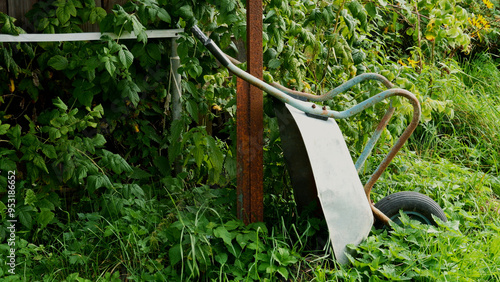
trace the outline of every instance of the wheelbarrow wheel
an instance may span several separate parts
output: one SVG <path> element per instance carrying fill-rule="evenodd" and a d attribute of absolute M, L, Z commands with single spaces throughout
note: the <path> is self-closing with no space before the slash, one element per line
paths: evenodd
<path fill-rule="evenodd" d="M 428 196 L 415 192 L 409 191 L 405 191 L 389 195 L 375 204 L 375 207 L 397 224 L 401 224 L 400 215 L 399 211 L 402 210 L 410 219 L 418 221 L 424 224 L 437 225 L 432 215 L 433 215 L 443 221 L 447 221 L 446 216 L 440 206 Z M 377 220 L 375 227 L 380 228 L 385 227 L 383 223 Z"/>

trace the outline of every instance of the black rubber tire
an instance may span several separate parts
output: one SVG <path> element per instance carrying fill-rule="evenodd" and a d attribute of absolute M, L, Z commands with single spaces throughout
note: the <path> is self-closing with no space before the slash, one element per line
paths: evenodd
<path fill-rule="evenodd" d="M 447 221 L 446 215 L 438 204 L 428 196 L 415 192 L 409 191 L 405 191 L 389 195 L 375 204 L 375 207 L 395 222 L 399 224 L 401 223 L 399 219 L 400 216 L 399 211 L 401 210 L 411 218 L 425 224 L 437 225 L 432 216 L 433 215 L 445 222 Z M 375 227 L 380 228 L 385 226 L 379 221 L 375 223 Z"/>

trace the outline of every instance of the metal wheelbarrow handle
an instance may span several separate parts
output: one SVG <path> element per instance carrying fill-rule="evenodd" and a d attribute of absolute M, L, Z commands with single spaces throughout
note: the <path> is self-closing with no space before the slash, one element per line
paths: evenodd
<path fill-rule="evenodd" d="M 283 102 L 290 105 L 299 110 L 309 114 L 337 119 L 343 119 L 348 118 L 388 98 L 395 96 L 400 96 L 409 100 L 413 107 L 413 115 L 412 120 L 395 144 L 364 186 L 364 189 L 368 199 L 370 199 L 370 193 L 374 184 L 416 128 L 420 119 L 421 112 L 420 103 L 414 94 L 404 89 L 394 88 L 391 82 L 381 75 L 374 73 L 365 73 L 351 79 L 334 89 L 323 95 L 315 95 L 299 92 L 299 96 L 305 97 L 308 101 L 306 102 L 299 99 L 293 98 L 290 94 L 298 95 L 289 89 L 275 84 L 273 86 L 249 74 L 233 64 L 230 60 L 210 38 L 208 38 L 196 25 L 192 27 L 192 32 L 217 59 L 221 64 L 237 76 Z M 351 108 L 344 111 L 337 111 L 329 110 L 324 107 L 320 107 L 309 101 L 323 101 L 331 99 L 340 93 L 365 80 L 376 80 L 383 83 L 386 87 L 391 88 L 371 97 Z M 359 171 L 365 161 L 379 138 L 383 130 L 394 113 L 394 109 L 391 105 L 383 117 L 374 133 L 356 162 L 355 167 Z M 389 218 L 377 209 L 370 200 L 371 207 L 375 216 L 384 223 L 388 223 Z"/>

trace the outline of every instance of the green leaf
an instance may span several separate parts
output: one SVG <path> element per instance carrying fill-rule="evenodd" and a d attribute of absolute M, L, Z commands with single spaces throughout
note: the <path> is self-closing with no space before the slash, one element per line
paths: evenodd
<path fill-rule="evenodd" d="M 42 151 L 48 158 L 53 159 L 57 158 L 57 154 L 54 146 L 52 145 L 44 144 L 42 147 Z"/>
<path fill-rule="evenodd" d="M 140 100 L 140 98 L 138 94 L 141 90 L 140 89 L 134 82 L 128 79 L 123 79 L 125 80 L 121 80 L 118 84 L 118 89 L 121 91 L 122 97 L 125 97 L 129 99 L 136 108 Z"/>
<path fill-rule="evenodd" d="M 271 59 L 268 64 L 268 67 L 271 69 L 277 69 L 282 63 L 282 61 L 278 59 Z"/>
<path fill-rule="evenodd" d="M 53 203 L 46 198 L 44 198 L 37 202 L 37 207 L 41 209 L 54 210 L 55 210 L 55 206 L 54 203 Z M 56 197 L 58 197 L 57 194 L 56 195 L 55 193 Z"/>
<path fill-rule="evenodd" d="M 227 262 L 228 258 L 228 254 L 224 252 L 222 252 L 215 255 L 215 260 L 222 265 L 223 265 Z"/>
<path fill-rule="evenodd" d="M 103 147 L 106 142 L 106 140 L 102 134 L 97 134 L 96 136 L 92 138 L 92 144 L 96 147 Z"/>
<path fill-rule="evenodd" d="M 80 166 L 76 169 L 76 173 L 75 174 L 79 182 L 81 182 L 87 177 L 88 173 L 88 168 L 85 166 Z"/>
<path fill-rule="evenodd" d="M 108 14 L 99 22 L 99 27 L 101 32 L 111 32 L 113 31 L 113 27 L 116 20 L 116 18 L 114 14 L 112 13 Z"/>
<path fill-rule="evenodd" d="M 94 94 L 90 91 L 85 90 L 82 88 L 75 88 L 74 93 L 73 91 L 73 96 L 76 97 L 79 103 L 87 107 L 90 107 L 92 104 Z"/>
<path fill-rule="evenodd" d="M 352 52 L 352 56 L 354 65 L 360 64 L 361 63 L 366 59 L 366 55 L 363 51 L 358 49 L 354 49 Z"/>
<path fill-rule="evenodd" d="M 104 114 L 104 110 L 101 104 L 100 104 L 96 106 L 95 106 L 89 114 L 93 117 L 102 118 L 103 114 Z"/>
<path fill-rule="evenodd" d="M 79 254 L 71 254 L 73 255 L 69 256 L 69 263 L 72 264 L 77 264 L 84 265 L 86 262 L 86 257 Z M 80 280 L 78 276 L 77 280 Z"/>
<path fill-rule="evenodd" d="M 55 55 L 48 61 L 48 65 L 57 70 L 63 70 L 67 68 L 68 66 L 68 60 L 64 57 L 60 55 Z"/>
<path fill-rule="evenodd" d="M 297 262 L 297 258 L 290 254 L 291 253 L 287 250 L 289 249 L 281 248 L 276 249 L 278 250 L 273 251 L 272 257 L 281 265 L 286 266 L 293 264 Z"/>
<path fill-rule="evenodd" d="M 49 173 L 44 160 L 42 156 L 38 155 L 36 155 L 33 160 L 33 164 L 35 165 L 47 173 Z"/>
<path fill-rule="evenodd" d="M 154 44 L 150 43 L 151 44 L 146 45 L 146 50 L 149 56 L 153 59 L 157 61 L 159 61 L 161 58 L 161 52 L 159 47 L 158 44 Z"/>
<path fill-rule="evenodd" d="M 76 7 L 75 7 L 74 3 L 70 0 L 69 1 L 65 0 L 59 0 L 57 4 L 56 4 L 58 7 L 56 11 L 56 15 L 59 20 L 61 24 L 65 24 L 71 17 L 71 16 L 76 17 L 77 13 Z"/>
<path fill-rule="evenodd" d="M 68 108 L 66 104 L 62 101 L 60 97 L 58 97 L 52 100 L 52 101 L 54 105 L 55 106 L 60 109 L 64 111 L 67 111 Z"/>
<path fill-rule="evenodd" d="M 44 30 L 48 27 L 50 23 L 49 18 L 41 18 L 39 22 L 38 23 L 36 28 L 43 31 Z"/>
<path fill-rule="evenodd" d="M 383 7 L 387 6 L 389 4 L 384 0 L 378 0 L 379 4 Z"/>
<path fill-rule="evenodd" d="M 347 6 L 353 16 L 356 18 L 358 17 L 358 14 L 362 13 L 363 9 L 363 6 L 357 1 L 352 1 L 348 3 Z"/>
<path fill-rule="evenodd" d="M 224 156 L 220 149 L 217 146 L 213 137 L 209 136 L 207 136 L 207 141 L 209 149 L 210 155 L 209 153 L 209 158 L 213 167 L 214 167 L 215 173 L 214 177 L 215 175 L 214 181 L 217 181 L 222 171 L 222 169 L 224 161 Z"/>
<path fill-rule="evenodd" d="M 1 29 L 1 33 L 9 34 L 14 35 L 19 35 L 21 30 L 20 28 L 16 27 L 14 23 L 16 20 L 16 19 L 5 14 L 1 13 L 0 14 L 0 24 L 4 24 L 3 25 Z"/>
<path fill-rule="evenodd" d="M 353 33 L 355 32 L 356 22 L 354 18 L 344 9 L 341 13 L 343 17 L 344 21 L 346 24 L 350 32 Z"/>
<path fill-rule="evenodd" d="M 171 131 L 169 136 L 168 138 L 170 142 L 175 143 L 180 139 L 184 128 L 184 122 L 183 124 L 182 120 L 174 120 L 172 124 L 170 130 Z"/>
<path fill-rule="evenodd" d="M 58 129 L 53 127 L 49 127 L 48 132 L 49 130 L 49 137 L 51 141 L 54 141 L 62 136 L 61 131 Z"/>
<path fill-rule="evenodd" d="M 0 135 L 3 135 L 7 133 L 9 128 L 10 128 L 10 124 L 4 124 L 0 125 Z"/>
<path fill-rule="evenodd" d="M 32 215 L 31 217 L 32 207 L 30 206 L 23 206 L 21 207 L 16 209 L 17 216 L 22 225 L 24 225 L 27 229 L 31 230 L 32 228 Z"/>
<path fill-rule="evenodd" d="M 89 193 L 93 193 L 96 189 L 98 189 L 102 187 L 111 188 L 112 184 L 109 179 L 108 176 L 104 175 L 92 175 L 87 178 L 87 186 L 86 186 Z"/>
<path fill-rule="evenodd" d="M 113 234 L 114 234 L 112 227 L 113 229 L 113 227 L 109 225 L 107 226 L 106 227 L 103 235 L 105 236 L 103 237 L 108 237 L 112 235 Z"/>
<path fill-rule="evenodd" d="M 214 236 L 218 237 L 216 238 L 221 238 L 228 246 L 232 246 L 232 242 L 231 244 L 232 239 L 233 239 L 231 235 L 224 226 L 220 226 L 214 230 Z"/>
<path fill-rule="evenodd" d="M 365 5 L 365 8 L 367 12 L 370 17 L 375 18 L 377 16 L 378 12 L 377 13 L 377 8 L 374 2 L 370 2 Z"/>
<path fill-rule="evenodd" d="M 195 84 L 189 81 L 183 80 L 181 81 L 182 85 L 182 89 L 184 89 L 189 93 L 196 97 L 198 96 L 198 90 Z"/>
<path fill-rule="evenodd" d="M 35 53 L 31 45 L 27 44 L 22 44 L 21 47 L 24 52 L 31 58 L 35 58 Z"/>
<path fill-rule="evenodd" d="M 3 149 L 1 150 L 0 151 L 0 157 L 2 156 L 11 155 L 17 152 L 15 150 L 11 150 Z"/>
<path fill-rule="evenodd" d="M 221 0 L 220 5 L 222 9 L 224 15 L 225 14 L 231 14 L 227 12 L 230 12 L 234 10 L 236 6 L 236 2 L 233 0 Z"/>
<path fill-rule="evenodd" d="M 206 153 L 203 147 L 201 146 L 197 146 L 193 149 L 192 150 L 192 154 L 195 159 L 196 165 L 199 167 L 201 167 L 202 162 L 205 156 L 205 152 Z"/>
<path fill-rule="evenodd" d="M 0 201 L 0 211 L 3 215 L 4 213 L 7 209 L 7 207 L 4 203 Z"/>
<path fill-rule="evenodd" d="M 182 152 L 182 146 L 181 142 L 174 142 L 168 146 L 168 155 L 169 163 L 172 164 L 178 156 L 180 156 Z"/>
<path fill-rule="evenodd" d="M 40 223 L 41 228 L 43 228 L 47 226 L 54 217 L 54 213 L 51 211 L 46 209 L 42 209 L 42 211 L 38 214 L 37 221 L 39 225 Z"/>
<path fill-rule="evenodd" d="M 142 188 L 137 184 L 127 184 L 123 185 L 123 187 L 124 191 L 125 189 L 129 195 L 128 199 L 132 195 L 139 199 L 143 199 L 145 195 L 145 194 Z"/>
<path fill-rule="evenodd" d="M 171 18 L 167 11 L 163 8 L 160 8 L 158 11 L 158 15 L 157 13 L 158 18 L 159 18 L 164 21 L 168 23 L 171 23 Z"/>
<path fill-rule="evenodd" d="M 287 269 L 285 267 L 281 266 L 279 268 L 278 266 L 277 272 L 282 275 L 285 280 L 288 280 L 288 274 L 289 274 Z"/>
<path fill-rule="evenodd" d="M 37 198 L 33 190 L 31 189 L 27 189 L 25 193 L 25 196 L 24 201 L 26 205 L 32 205 L 37 202 Z"/>
<path fill-rule="evenodd" d="M 107 13 L 106 12 L 103 8 L 99 7 L 94 7 L 91 12 L 89 18 L 90 23 L 95 24 L 93 23 L 99 22 L 106 17 Z"/>
<path fill-rule="evenodd" d="M 2 158 L 2 160 L 0 163 L 0 170 L 8 171 L 9 170 L 15 170 L 17 169 L 16 162 L 13 161 L 8 158 Z M 2 187 L 5 189 L 7 187 L 6 185 Z M 6 152 L 4 151 L 2 150 L 2 152 Z M 0 188 L 2 188 L 1 186 Z"/>
<path fill-rule="evenodd" d="M 100 162 L 105 166 L 112 169 L 115 173 L 119 174 L 123 172 L 131 172 L 133 171 L 131 166 L 119 155 L 103 149 L 103 157 Z"/>
<path fill-rule="evenodd" d="M 108 41 L 109 54 L 114 54 L 116 53 L 123 48 L 123 46 L 119 44 L 115 41 L 109 40 L 111 41 Z"/>
<path fill-rule="evenodd" d="M 127 69 L 132 65 L 134 57 L 132 53 L 131 52 L 127 50 L 122 49 L 118 52 L 118 56 L 121 64 L 127 68 Z"/>
<path fill-rule="evenodd" d="M 461 31 L 459 28 L 455 27 L 454 27 L 449 30 L 448 30 L 447 34 L 449 38 L 454 38 L 458 37 Z"/>
<path fill-rule="evenodd" d="M 12 50 L 8 48 L 1 48 L 1 49 L 3 53 L 3 59 L 6 66 L 9 71 L 12 70 L 17 73 L 19 70 L 20 72 L 20 67 L 18 66 L 16 62 L 12 56 Z"/>
<path fill-rule="evenodd" d="M 173 265 L 177 264 L 182 258 L 182 254 L 181 245 L 179 244 L 177 244 L 175 245 L 169 249 L 169 254 L 170 264 Z"/>
<path fill-rule="evenodd" d="M 18 123 L 16 126 L 12 127 L 8 133 L 7 132 L 8 137 L 9 135 L 10 141 L 16 149 L 19 149 L 21 144 L 21 127 Z"/>
<path fill-rule="evenodd" d="M 146 29 L 145 28 L 135 15 L 134 15 L 130 18 L 132 18 L 132 24 L 134 33 L 137 37 L 137 40 L 144 43 L 144 45 L 147 41 L 147 35 L 145 32 Z"/>
<path fill-rule="evenodd" d="M 153 175 L 144 170 L 141 169 L 136 167 L 132 167 L 133 171 L 133 172 L 130 176 L 130 178 L 135 179 L 143 179 L 152 177 Z M 159 156 L 157 158 L 164 158 L 165 160 L 165 157 Z M 156 158 L 155 160 L 155 166 L 156 164 Z M 166 160 L 167 164 L 169 163 Z"/>
<path fill-rule="evenodd" d="M 187 100 L 186 107 L 187 112 L 189 113 L 192 119 L 196 121 L 199 117 L 198 116 L 199 111 L 198 110 L 198 105 L 196 102 L 196 101 L 191 100 Z"/>
<path fill-rule="evenodd" d="M 73 96 L 76 97 L 81 104 L 88 108 L 90 116 L 100 118 L 99 112 L 94 110 L 89 110 L 92 105 L 93 98 L 96 94 L 101 93 L 101 89 L 93 83 L 86 79 L 78 79 L 73 82 L 74 89 L 73 92 Z"/>
<path fill-rule="evenodd" d="M 193 19 L 194 18 L 194 14 L 192 10 L 191 6 L 187 5 L 180 7 L 178 14 L 187 22 Z"/>
<path fill-rule="evenodd" d="M 196 78 L 201 75 L 202 71 L 203 73 L 203 68 L 198 64 L 190 64 L 188 68 L 187 67 L 188 73 L 191 77 Z"/>
<path fill-rule="evenodd" d="M 112 77 L 114 76 L 116 69 L 116 67 L 112 61 L 109 56 L 103 57 L 104 63 L 105 68 Z"/>

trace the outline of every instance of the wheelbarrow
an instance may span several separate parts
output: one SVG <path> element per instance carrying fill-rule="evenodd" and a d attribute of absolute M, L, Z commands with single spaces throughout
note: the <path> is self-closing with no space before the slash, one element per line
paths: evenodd
<path fill-rule="evenodd" d="M 295 200 L 299 209 L 316 204 L 326 221 L 335 257 L 338 262 L 343 264 L 348 262 L 347 245 L 352 244 L 357 245 L 366 238 L 375 222 L 379 225 L 389 225 L 390 221 L 399 222 L 400 210 L 411 218 L 426 224 L 435 224 L 433 215 L 446 222 L 446 217 L 439 205 L 430 198 L 420 193 L 407 191 L 390 195 L 375 204 L 370 199 L 370 193 L 374 184 L 412 133 L 418 124 L 421 112 L 420 105 L 415 95 L 406 90 L 394 88 L 391 82 L 381 75 L 373 73 L 361 74 L 323 95 L 315 95 L 292 90 L 275 83 L 269 84 L 247 73 L 231 62 L 231 58 L 223 53 L 218 46 L 197 27 L 193 25 L 192 32 L 217 59 L 225 67 L 232 73 L 274 97 L 277 101 L 274 106 L 278 121 L 284 156 L 291 179 Z M 393 114 L 395 109 L 391 104 L 357 160 L 353 162 L 341 131 L 335 120 L 349 118 L 378 103 L 393 96 L 399 96 L 408 99 L 413 107 L 413 116 L 411 122 L 365 184 L 361 183 L 358 173 L 374 147 Z M 328 100 L 356 85 L 367 80 L 376 80 L 385 85 L 388 89 L 344 111 L 333 111 L 314 103 Z"/>

